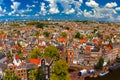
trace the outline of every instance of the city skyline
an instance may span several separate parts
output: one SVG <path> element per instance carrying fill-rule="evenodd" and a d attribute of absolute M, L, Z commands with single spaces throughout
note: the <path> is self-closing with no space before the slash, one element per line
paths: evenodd
<path fill-rule="evenodd" d="M 1 0 L 0 3 L 0 17 L 1 21 L 14 20 L 84 20 L 101 21 L 118 22 L 120 22 L 120 1 L 118 0 L 24 0 L 26 1 L 20 0 Z"/>

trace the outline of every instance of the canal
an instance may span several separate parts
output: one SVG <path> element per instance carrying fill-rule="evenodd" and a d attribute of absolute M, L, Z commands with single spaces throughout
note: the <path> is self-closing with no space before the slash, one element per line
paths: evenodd
<path fill-rule="evenodd" d="M 86 77 L 85 80 L 120 80 L 120 69 L 113 71 L 103 76 L 98 77 L 94 78 Z"/>

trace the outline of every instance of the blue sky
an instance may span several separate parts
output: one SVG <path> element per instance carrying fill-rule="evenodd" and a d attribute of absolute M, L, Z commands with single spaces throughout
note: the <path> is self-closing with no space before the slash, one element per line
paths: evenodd
<path fill-rule="evenodd" d="M 0 20 L 33 20 L 31 19 L 40 20 L 84 20 L 101 21 L 105 21 L 120 22 L 120 0 L 0 0 Z"/>

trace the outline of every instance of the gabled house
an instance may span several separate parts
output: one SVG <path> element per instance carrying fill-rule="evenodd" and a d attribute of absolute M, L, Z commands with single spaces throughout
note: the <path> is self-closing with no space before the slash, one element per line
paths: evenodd
<path fill-rule="evenodd" d="M 74 60 L 74 52 L 76 52 L 72 49 L 68 49 L 67 52 L 67 63 L 72 64 L 73 64 Z"/>
<path fill-rule="evenodd" d="M 20 66 L 20 65 L 22 61 L 21 61 L 19 56 L 14 56 L 13 59 L 13 64 L 16 66 Z"/>

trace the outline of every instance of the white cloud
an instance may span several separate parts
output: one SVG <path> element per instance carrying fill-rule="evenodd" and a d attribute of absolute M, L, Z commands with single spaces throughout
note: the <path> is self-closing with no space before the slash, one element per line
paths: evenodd
<path fill-rule="evenodd" d="M 45 3 L 42 2 L 41 5 L 40 10 L 41 8 L 40 14 L 45 15 L 46 15 L 47 11 L 46 10 Z"/>
<path fill-rule="evenodd" d="M 0 8 L 0 16 L 4 16 L 6 13 L 6 9 L 3 9 L 1 5 Z"/>
<path fill-rule="evenodd" d="M 89 17 L 88 18 L 90 17 L 99 18 L 110 18 L 110 16 L 112 16 L 118 13 L 113 9 L 111 8 L 102 8 L 96 7 L 98 8 L 95 8 L 90 11 L 84 10 L 84 13 L 83 13 L 85 17 Z"/>
<path fill-rule="evenodd" d="M 35 16 L 39 16 L 40 15 L 36 13 Z"/>
<path fill-rule="evenodd" d="M 60 12 L 57 8 L 53 7 L 51 8 L 50 8 L 49 12 L 52 14 L 56 14 Z"/>
<path fill-rule="evenodd" d="M 117 3 L 115 2 L 110 2 L 112 3 L 107 3 L 105 6 L 105 7 L 112 8 L 117 6 Z"/>
<path fill-rule="evenodd" d="M 89 0 L 91 1 L 85 3 L 87 6 L 92 7 L 98 7 L 100 5 L 93 0 Z"/>
<path fill-rule="evenodd" d="M 19 13 L 18 9 L 21 3 L 20 2 L 16 2 L 13 0 L 10 1 L 13 3 L 10 7 L 11 7 L 12 11 L 7 14 L 10 16 L 18 12 Z"/>
<path fill-rule="evenodd" d="M 120 11 L 120 7 L 116 7 L 115 9 L 116 11 Z"/>
<path fill-rule="evenodd" d="M 119 21 L 120 21 L 120 15 L 118 16 L 117 16 L 116 20 Z"/>
<path fill-rule="evenodd" d="M 33 5 L 28 5 L 27 3 L 26 7 L 29 8 L 35 7 L 34 3 Z"/>
<path fill-rule="evenodd" d="M 90 18 L 88 17 L 93 17 L 92 12 L 93 11 L 88 11 L 85 9 L 83 13 L 84 16 Z"/>
<path fill-rule="evenodd" d="M 0 12 L 2 12 L 2 7 L 0 5 Z"/>
<path fill-rule="evenodd" d="M 18 13 L 23 14 L 24 13 L 31 12 L 33 10 L 28 8 L 26 9 L 24 9 L 18 10 Z"/>
<path fill-rule="evenodd" d="M 66 10 L 66 14 L 71 14 L 75 12 L 75 10 L 73 8 L 67 11 Z"/>
<path fill-rule="evenodd" d="M 15 13 L 17 11 L 19 6 L 20 6 L 21 3 L 19 2 L 13 2 L 13 6 L 12 4 L 11 7 L 14 11 Z"/>
<path fill-rule="evenodd" d="M 50 14 L 56 14 L 60 12 L 58 9 L 58 7 L 55 1 L 56 0 L 46 0 L 49 1 L 50 4 L 49 5 L 50 8 L 49 11 Z"/>
<path fill-rule="evenodd" d="M 50 4 L 49 6 L 50 8 L 49 12 L 52 13 L 53 13 L 54 10 L 54 13 L 59 13 L 60 11 L 58 9 L 57 3 L 60 3 L 63 9 L 64 10 L 60 12 L 67 14 L 65 13 L 69 14 L 69 11 L 77 12 L 76 13 L 78 14 L 76 15 L 81 15 L 82 13 L 81 8 L 80 10 L 81 5 L 83 2 L 83 0 L 75 0 L 77 1 L 73 0 L 45 0 L 51 3 Z M 73 6 L 74 4 L 74 10 L 73 8 L 72 4 Z M 71 13 L 73 12 L 70 12 Z"/>
<path fill-rule="evenodd" d="M 13 13 L 9 12 L 8 15 L 11 16 L 12 14 Z"/>

